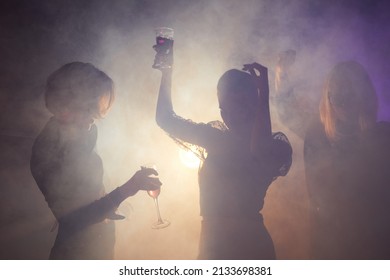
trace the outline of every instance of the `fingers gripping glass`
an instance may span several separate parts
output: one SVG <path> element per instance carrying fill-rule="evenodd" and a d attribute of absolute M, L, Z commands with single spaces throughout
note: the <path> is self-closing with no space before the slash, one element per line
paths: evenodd
<path fill-rule="evenodd" d="M 161 229 L 166 227 L 170 225 L 170 221 L 166 220 L 167 219 L 162 219 L 160 212 L 159 206 L 158 197 L 161 191 L 161 189 L 159 188 L 155 190 L 151 190 L 147 192 L 149 196 L 153 198 L 155 205 L 157 213 L 157 221 L 152 224 L 152 229 Z M 146 167 L 144 166 L 141 168 L 152 168 L 156 170 L 156 166 L 154 165 Z"/>
<path fill-rule="evenodd" d="M 160 27 L 155 29 L 156 35 L 156 45 L 153 46 L 156 52 L 154 63 L 152 67 L 156 69 L 162 69 L 171 68 L 173 63 L 173 42 L 174 42 L 173 38 L 174 32 L 172 28 L 164 27 Z"/>

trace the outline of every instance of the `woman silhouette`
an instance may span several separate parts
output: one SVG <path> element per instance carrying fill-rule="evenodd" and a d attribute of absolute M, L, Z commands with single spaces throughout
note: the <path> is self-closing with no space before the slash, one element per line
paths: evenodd
<path fill-rule="evenodd" d="M 153 174 L 158 175 L 154 169 L 142 169 L 136 172 L 134 176 L 121 186 L 106 195 L 103 183 L 103 167 L 101 159 L 95 151 L 95 146 L 97 138 L 97 128 L 93 121 L 100 118 L 107 113 L 114 99 L 113 82 L 105 73 L 88 63 L 72 62 L 63 66 L 48 77 L 45 94 L 46 106 L 53 116 L 47 123 L 37 138 L 32 149 L 31 166 L 31 172 L 58 222 L 58 234 L 50 255 L 50 259 L 112 259 L 114 255 L 115 232 L 113 220 L 124 218 L 114 213 L 119 204 L 128 197 L 134 195 L 140 190 L 151 190 L 159 188 L 161 184 L 158 178 L 148 177 Z"/>
<path fill-rule="evenodd" d="M 224 73 L 218 83 L 218 99 L 222 118 L 224 122 L 214 121 L 207 124 L 194 122 L 181 118 L 174 113 L 171 98 L 171 82 L 172 68 L 161 69 L 162 76 L 156 113 L 156 120 L 159 126 L 163 129 L 172 137 L 182 143 L 189 143 L 203 148 L 205 152 L 202 165 L 199 171 L 200 205 L 202 220 L 199 254 L 199 259 L 275 259 L 275 253 L 272 240 L 264 225 L 261 213 L 267 189 L 276 177 L 286 175 L 291 164 L 292 151 L 288 141 L 283 133 L 271 133 L 271 125 L 268 98 L 268 81 L 267 68 L 257 63 L 243 65 L 249 73 L 233 69 Z"/>
<path fill-rule="evenodd" d="M 288 126 L 304 139 L 304 153 L 306 180 L 310 199 L 311 235 L 311 257 L 315 259 L 390 259 L 390 221 L 387 214 L 390 210 L 390 176 L 387 169 L 390 163 L 390 123 L 376 121 L 377 109 L 377 99 L 375 90 L 368 74 L 362 65 L 354 61 L 345 61 L 337 64 L 330 72 L 324 86 L 319 108 L 319 116 L 304 114 L 305 110 L 292 91 L 281 92 L 277 98 L 281 117 Z M 279 63 L 279 70 L 287 71 L 282 66 L 287 63 Z"/>

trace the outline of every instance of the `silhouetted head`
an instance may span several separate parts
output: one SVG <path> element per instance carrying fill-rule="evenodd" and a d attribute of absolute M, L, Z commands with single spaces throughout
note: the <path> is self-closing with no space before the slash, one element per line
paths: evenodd
<path fill-rule="evenodd" d="M 51 113 L 60 121 L 65 123 L 74 124 L 82 128 L 90 128 L 95 119 L 103 117 L 108 111 L 114 100 L 114 85 L 112 80 L 106 74 L 89 63 L 73 62 L 64 65 L 49 76 L 47 80 L 45 95 L 46 106 Z"/>
<path fill-rule="evenodd" d="M 329 74 L 324 86 L 324 89 L 320 105 L 320 114 L 321 120 L 325 128 L 326 133 L 329 139 L 336 140 L 344 134 L 353 133 L 359 133 L 365 130 L 376 122 L 377 108 L 377 99 L 374 87 L 368 74 L 362 65 L 354 61 L 342 62 L 336 65 Z"/>
<path fill-rule="evenodd" d="M 258 90 L 253 78 L 249 73 L 241 71 L 235 69 L 231 69 L 224 73 L 219 80 L 217 87 L 219 105 L 222 119 L 230 130 L 240 133 L 252 127 L 257 109 Z"/>

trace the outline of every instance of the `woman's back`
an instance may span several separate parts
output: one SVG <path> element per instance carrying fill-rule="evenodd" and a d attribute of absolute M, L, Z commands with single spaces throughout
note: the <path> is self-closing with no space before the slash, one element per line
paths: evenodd
<path fill-rule="evenodd" d="M 390 259 L 390 243 L 387 238 L 390 234 L 390 224 L 386 214 L 390 211 L 390 176 L 386 168 L 390 163 L 390 155 L 388 147 L 390 140 L 390 123 L 378 123 L 359 137 L 351 137 L 332 144 L 325 136 L 324 128 L 317 123 L 310 126 L 305 139 L 305 166 L 308 189 L 311 198 L 312 224 L 312 257 L 316 259 Z"/>

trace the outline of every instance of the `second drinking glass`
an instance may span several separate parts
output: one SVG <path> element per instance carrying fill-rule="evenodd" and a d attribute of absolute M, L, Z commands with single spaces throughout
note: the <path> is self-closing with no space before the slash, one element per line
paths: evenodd
<path fill-rule="evenodd" d="M 148 195 L 153 198 L 155 205 L 157 213 L 157 221 L 152 224 L 152 229 L 161 229 L 166 227 L 170 225 L 170 221 L 166 220 L 167 219 L 162 219 L 160 212 L 158 198 L 159 195 L 161 190 L 159 187 L 158 189 L 154 190 L 147 191 Z M 144 166 L 140 168 L 152 168 L 156 170 L 156 166 L 154 165 L 150 165 L 152 166 Z"/>

